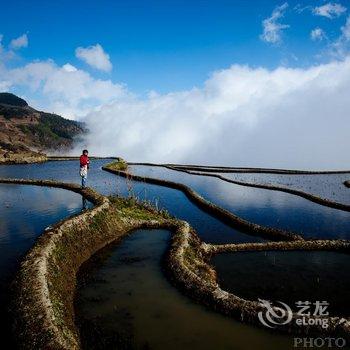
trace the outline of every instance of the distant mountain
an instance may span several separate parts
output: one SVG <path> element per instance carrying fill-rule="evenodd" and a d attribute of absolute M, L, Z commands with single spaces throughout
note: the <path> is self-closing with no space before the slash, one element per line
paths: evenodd
<path fill-rule="evenodd" d="M 66 119 L 58 115 L 39 111 L 29 106 L 27 102 L 13 94 L 9 93 L 0 93 L 0 156 L 7 158 L 13 153 L 22 153 L 26 150 L 30 152 L 38 153 L 58 151 L 65 152 L 72 148 L 74 143 L 86 132 L 84 125 L 78 122 Z"/>

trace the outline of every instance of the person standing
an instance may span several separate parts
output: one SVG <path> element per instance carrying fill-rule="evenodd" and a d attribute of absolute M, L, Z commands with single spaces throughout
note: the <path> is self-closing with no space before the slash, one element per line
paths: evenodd
<path fill-rule="evenodd" d="M 82 179 L 81 185 L 83 189 L 84 188 L 86 187 L 87 175 L 89 168 L 90 160 L 89 162 L 88 153 L 88 149 L 87 151 L 86 149 L 82 151 L 82 155 L 80 157 L 80 175 Z"/>

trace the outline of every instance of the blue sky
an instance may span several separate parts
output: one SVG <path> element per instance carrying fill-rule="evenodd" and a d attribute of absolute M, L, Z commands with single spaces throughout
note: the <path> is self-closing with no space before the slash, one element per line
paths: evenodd
<path fill-rule="evenodd" d="M 14 92 L 27 100 L 33 107 L 85 122 L 91 131 L 74 152 L 79 153 L 82 147 L 90 149 L 93 155 L 121 155 L 129 160 L 206 163 L 229 165 L 302 168 L 348 168 L 350 141 L 348 134 L 350 127 L 350 6 L 350 0 L 278 1 L 225 1 L 221 0 L 201 1 L 1 1 L 0 45 L 0 91 Z"/>
<path fill-rule="evenodd" d="M 79 68 L 90 70 L 97 77 L 106 78 L 125 83 L 134 92 L 142 94 L 149 90 L 155 90 L 162 93 L 177 90 L 188 89 L 202 84 L 212 71 L 226 68 L 235 63 L 272 68 L 281 65 L 304 67 L 329 58 L 322 53 L 328 43 L 310 40 L 310 33 L 313 28 L 320 27 L 325 31 L 330 39 L 338 37 L 347 16 L 346 12 L 334 19 L 312 15 L 311 7 L 322 6 L 328 2 L 322 1 L 288 1 L 288 7 L 282 21 L 291 26 L 283 31 L 283 40 L 277 44 L 266 43 L 259 37 L 262 32 L 262 21 L 270 16 L 275 7 L 283 4 L 283 1 L 225 1 L 221 0 L 201 1 L 104 1 L 17 1 L 5 1 L 1 6 L 2 19 L 0 26 L 4 44 L 13 38 L 27 32 L 29 43 L 28 48 L 21 50 L 20 57 L 10 64 L 16 65 L 21 61 L 53 58 L 57 64 L 62 65 L 68 62 Z M 102 73 L 88 67 L 74 56 L 76 47 L 85 47 L 99 43 L 108 54 L 113 65 L 113 70 L 108 73 Z M 336 3 L 347 6 L 349 1 L 337 1 Z M 311 6 L 300 13 L 295 8 L 303 8 Z M 321 53 L 322 57 L 315 56 Z"/>

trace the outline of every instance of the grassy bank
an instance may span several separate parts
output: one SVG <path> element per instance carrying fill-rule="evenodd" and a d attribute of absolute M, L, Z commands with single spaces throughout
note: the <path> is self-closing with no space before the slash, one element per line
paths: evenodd
<path fill-rule="evenodd" d="M 121 158 L 120 158 L 115 161 L 112 162 L 105 166 L 112 170 L 119 171 L 126 171 L 128 169 L 128 165 L 126 161 Z"/>

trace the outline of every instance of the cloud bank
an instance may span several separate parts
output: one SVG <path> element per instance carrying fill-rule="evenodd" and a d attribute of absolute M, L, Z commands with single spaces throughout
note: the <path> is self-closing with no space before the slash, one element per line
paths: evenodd
<path fill-rule="evenodd" d="M 350 128 L 350 119 L 348 115 L 350 100 L 348 96 L 350 89 L 350 57 L 342 61 L 337 61 L 304 69 L 279 68 L 274 70 L 237 65 L 214 73 L 205 83 L 203 87 L 164 95 L 151 94 L 146 100 L 133 97 L 105 105 L 90 113 L 84 118 L 91 131 L 83 146 L 87 146 L 93 154 L 108 155 L 120 155 L 132 161 L 183 162 L 245 166 L 308 168 L 349 168 L 350 160 L 350 139 L 348 135 Z"/>
<path fill-rule="evenodd" d="M 52 60 L 32 62 L 16 68 L 8 68 L 0 59 L 0 90 L 5 91 L 25 90 L 30 103 L 35 107 L 85 121 L 90 131 L 83 143 L 78 146 L 74 153 L 80 152 L 82 147 L 88 147 L 92 155 L 121 156 L 131 161 L 186 162 L 208 164 L 315 169 L 339 169 L 350 168 L 350 140 L 349 136 L 350 120 L 348 113 L 350 109 L 350 56 L 345 54 L 343 59 L 306 68 L 288 68 L 282 67 L 272 70 L 241 65 L 233 65 L 229 68 L 213 72 L 203 85 L 192 89 L 164 94 L 151 93 L 146 97 L 139 97 L 130 92 L 125 85 L 106 79 L 97 79 L 87 72 L 69 63 L 59 66 Z M 350 16 L 337 38 L 343 49 L 350 39 Z"/>

